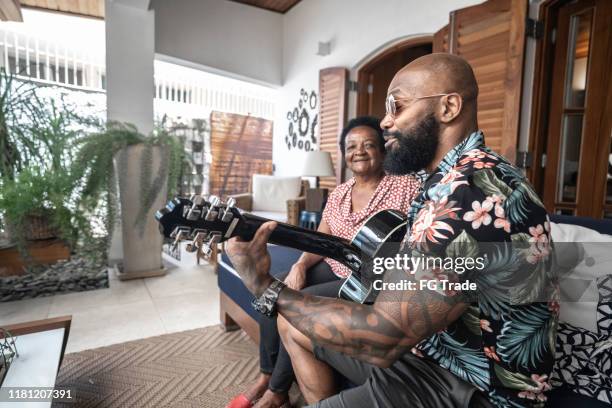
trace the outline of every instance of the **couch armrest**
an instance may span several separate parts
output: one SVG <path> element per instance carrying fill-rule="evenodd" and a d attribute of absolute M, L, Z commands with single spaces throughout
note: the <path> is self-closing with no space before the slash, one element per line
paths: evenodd
<path fill-rule="evenodd" d="M 233 198 L 237 201 L 236 202 L 235 206 L 243 210 L 248 211 L 252 211 L 252 194 L 250 193 L 244 193 L 240 194 L 228 195 L 228 198 Z"/>
<path fill-rule="evenodd" d="M 287 200 L 287 223 L 295 226 L 299 225 L 300 212 L 304 210 L 305 206 L 305 201 L 306 201 L 305 197 L 297 197 L 299 198 Z"/>

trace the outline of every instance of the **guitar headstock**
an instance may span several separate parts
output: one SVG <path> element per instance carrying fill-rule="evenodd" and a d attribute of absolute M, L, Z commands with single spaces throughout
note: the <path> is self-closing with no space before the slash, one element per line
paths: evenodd
<path fill-rule="evenodd" d="M 156 212 L 155 217 L 160 225 L 160 232 L 167 238 L 173 240 L 175 248 L 182 241 L 191 241 L 187 246 L 187 251 L 192 252 L 200 251 L 204 256 L 208 257 L 212 251 L 212 246 L 232 237 L 239 223 L 243 222 L 240 210 L 235 207 L 235 200 L 231 198 L 224 202 L 214 195 L 207 198 L 195 195 L 190 199 L 177 197 L 168 202 L 164 208 Z"/>

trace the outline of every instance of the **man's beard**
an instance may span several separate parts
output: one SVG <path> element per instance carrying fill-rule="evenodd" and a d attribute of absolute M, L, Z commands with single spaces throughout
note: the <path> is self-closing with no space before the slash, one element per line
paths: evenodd
<path fill-rule="evenodd" d="M 428 116 L 415 126 L 405 132 L 385 132 L 385 136 L 391 136 L 398 140 L 396 144 L 387 150 L 383 165 L 386 172 L 395 175 L 402 175 L 422 170 L 433 162 L 439 143 L 439 124 L 432 112 Z"/>

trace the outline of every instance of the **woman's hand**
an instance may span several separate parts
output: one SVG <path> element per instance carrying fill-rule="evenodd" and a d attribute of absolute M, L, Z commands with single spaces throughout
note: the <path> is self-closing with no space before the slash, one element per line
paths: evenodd
<path fill-rule="evenodd" d="M 305 287 L 306 277 L 306 271 L 307 269 L 303 263 L 297 261 L 292 267 L 284 282 L 290 288 L 294 290 L 300 290 Z"/>

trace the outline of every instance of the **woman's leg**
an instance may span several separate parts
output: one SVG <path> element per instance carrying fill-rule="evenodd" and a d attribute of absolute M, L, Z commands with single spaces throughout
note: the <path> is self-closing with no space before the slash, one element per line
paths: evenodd
<path fill-rule="evenodd" d="M 277 322 L 276 316 L 272 317 L 261 315 L 259 327 L 260 333 L 260 342 L 259 346 L 260 356 L 260 370 L 262 373 L 270 375 L 273 371 L 276 364 L 280 343 L 280 337 L 278 333 Z M 278 275 L 278 279 L 284 280 L 289 273 Z"/>
<path fill-rule="evenodd" d="M 316 296 L 331 297 L 336 297 L 339 289 L 344 281 L 335 276 L 326 262 L 320 262 L 309 270 L 307 274 L 307 286 L 301 292 Z M 291 361 L 287 352 L 281 342 L 276 359 L 276 363 L 270 379 L 268 387 L 271 392 L 267 392 L 262 399 L 262 403 L 274 394 L 279 395 L 286 395 L 295 379 Z"/>
<path fill-rule="evenodd" d="M 270 377 L 276 364 L 281 342 L 277 326 L 277 321 L 276 317 L 269 317 L 261 315 L 259 324 L 260 336 L 259 350 L 260 362 L 260 375 L 257 379 L 243 394 L 249 401 L 255 401 L 261 398 L 268 388 Z M 284 280 L 288 273 L 278 276 L 279 279 Z"/>

